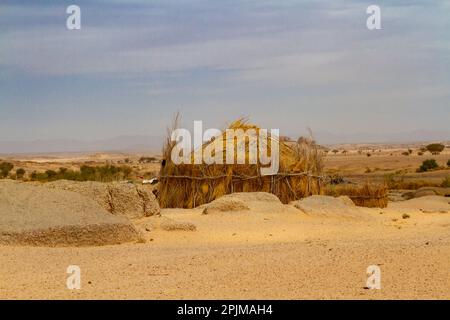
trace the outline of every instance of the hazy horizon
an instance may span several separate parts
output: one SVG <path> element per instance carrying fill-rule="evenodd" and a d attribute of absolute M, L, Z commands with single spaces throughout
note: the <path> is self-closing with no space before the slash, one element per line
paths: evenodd
<path fill-rule="evenodd" d="M 0 141 L 0 155 L 17 154 L 37 154 L 56 153 L 99 152 L 126 152 L 149 153 L 159 153 L 162 149 L 165 136 L 129 135 L 123 135 L 107 139 L 95 140 L 57 139 L 46 140 Z M 381 144 L 394 146 L 399 144 L 408 145 L 420 143 L 442 142 L 447 144 L 450 143 L 450 132 L 426 132 L 419 131 L 411 132 L 399 133 L 393 136 L 380 134 L 381 135 L 365 136 L 365 140 L 361 140 L 363 136 L 360 134 L 345 135 L 337 136 L 327 132 L 318 132 L 314 134 L 314 138 L 318 144 L 326 146 L 353 144 L 361 144 L 374 145 Z M 295 141 L 300 135 L 286 135 Z"/>
<path fill-rule="evenodd" d="M 266 128 L 281 128 L 281 135 L 303 135 L 309 127 L 324 140 L 350 140 L 354 142 L 373 142 L 377 139 L 409 139 L 416 142 L 422 133 L 422 140 L 450 140 L 450 1 L 304 1 L 213 1 L 201 0 L 183 1 L 105 0 L 87 1 L 5 1 L 0 4 L 2 37 L 0 47 L 0 142 L 61 140 L 98 141 L 136 135 L 161 137 L 176 110 L 180 110 L 187 127 L 195 120 L 203 120 L 206 127 L 220 128 L 239 117 L 249 115 L 251 122 Z M 366 9 L 372 3 L 381 7 L 382 29 L 369 31 L 366 27 Z M 74 3 L 81 7 L 81 30 L 67 30 L 66 25 L 66 7 Z M 6 144 L 0 144 L 0 154 L 5 152 Z"/>

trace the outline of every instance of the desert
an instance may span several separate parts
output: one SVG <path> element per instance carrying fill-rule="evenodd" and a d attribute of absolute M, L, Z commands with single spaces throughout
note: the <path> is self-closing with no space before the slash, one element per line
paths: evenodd
<path fill-rule="evenodd" d="M 324 159 L 326 174 L 333 175 L 338 171 L 355 184 L 362 184 L 369 179 L 379 181 L 386 179 L 400 181 L 405 185 L 388 191 L 389 202 L 385 208 L 357 206 L 348 196 L 314 195 L 283 204 L 274 194 L 263 192 L 235 192 L 193 208 L 160 208 L 153 191 L 158 186 L 139 183 L 142 173 L 152 171 L 156 177 L 159 162 L 140 163 L 141 154 L 104 154 L 97 163 L 127 163 L 134 168 L 132 181 L 115 182 L 35 181 L 0 180 L 1 217 L 0 222 L 0 297 L 6 299 L 450 299 L 450 270 L 447 266 L 450 260 L 450 201 L 448 188 L 438 186 L 450 171 L 444 168 L 422 173 L 415 170 L 423 160 L 432 156 L 402 155 L 402 149 L 381 148 L 370 157 L 358 151 L 361 146 L 349 146 L 347 154 L 328 151 Z M 75 168 L 92 159 L 89 155 L 70 157 L 33 158 L 14 155 L 2 158 L 33 173 L 34 169 L 57 168 L 68 164 Z M 66 286 L 66 267 L 77 264 L 81 270 L 81 290 L 68 290 Z M 378 265 L 382 271 L 381 290 L 368 290 L 366 268 L 371 265 Z M 435 157 L 441 163 L 450 156 L 447 150 Z M 417 190 L 401 189 L 415 185 Z M 380 168 L 368 173 L 367 167 Z M 418 191 L 429 188 L 433 193 Z M 394 175 L 402 167 L 401 174 Z"/>
<path fill-rule="evenodd" d="M 177 318 L 272 317 L 303 316 L 309 304 L 315 317 L 328 310 L 336 318 L 340 306 L 346 305 L 345 315 L 365 316 L 369 313 L 392 314 L 371 303 L 361 314 L 348 303 L 310 303 L 302 300 L 450 300 L 450 0 L 429 1 L 237 0 L 116 0 L 64 1 L 0 0 L 0 300 L 115 300 L 99 307 L 102 318 L 108 312 L 128 317 L 142 306 L 139 316 Z M 397 308 L 404 316 L 417 310 L 436 311 L 436 303 L 429 307 L 406 305 Z M 17 308 L 17 301 L 10 302 L 14 316 L 24 309 L 39 314 L 35 308 Z M 84 308 L 68 307 L 55 314 L 52 302 L 46 316 Z M 273 307 L 273 314 L 259 314 L 256 306 Z M 146 300 L 138 303 L 116 300 Z"/>

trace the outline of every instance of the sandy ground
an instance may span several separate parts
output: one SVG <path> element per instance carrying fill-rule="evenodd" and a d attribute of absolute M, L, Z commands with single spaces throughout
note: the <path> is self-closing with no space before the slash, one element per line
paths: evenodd
<path fill-rule="evenodd" d="M 82 248 L 0 247 L 0 298 L 7 299 L 81 299 L 281 299 L 450 299 L 450 206 L 446 198 L 427 197 L 425 202 L 416 200 L 392 205 L 386 209 L 363 209 L 358 212 L 362 219 L 341 219 L 339 214 L 315 215 L 293 210 L 277 211 L 252 209 L 244 212 L 219 212 L 202 216 L 202 210 L 163 210 L 162 217 L 195 224 L 197 231 L 166 231 L 148 228 L 146 243 Z M 66 267 L 74 264 L 81 267 L 82 290 L 67 290 L 66 285 Z M 365 271 L 369 265 L 378 265 L 381 269 L 381 290 L 365 290 L 367 276 Z M 147 225 L 154 216 L 136 222 L 141 226 Z M 403 213 L 408 213 L 409 218 L 402 218 Z"/>
<path fill-rule="evenodd" d="M 394 175 L 397 180 L 401 178 L 407 181 L 425 181 L 439 185 L 445 177 L 450 176 L 450 168 L 446 164 L 450 157 L 450 149 L 447 149 L 439 155 L 432 155 L 428 153 L 421 156 L 417 155 L 416 151 L 411 155 L 405 156 L 398 152 L 392 153 L 388 150 L 384 150 L 380 153 L 374 152 L 370 158 L 363 154 L 352 153 L 346 154 L 328 154 L 325 158 L 325 167 L 328 174 L 338 174 L 353 182 L 363 182 L 367 181 L 378 182 L 383 182 L 388 174 Z M 442 169 L 440 170 L 425 172 L 415 172 L 425 159 L 435 159 Z"/>

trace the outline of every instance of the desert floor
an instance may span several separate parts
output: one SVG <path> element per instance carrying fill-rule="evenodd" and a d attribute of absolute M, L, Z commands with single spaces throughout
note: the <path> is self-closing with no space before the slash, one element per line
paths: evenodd
<path fill-rule="evenodd" d="M 202 215 L 200 210 L 163 210 L 163 216 L 178 221 L 194 223 L 198 231 L 164 231 L 156 229 L 146 233 L 146 243 L 84 248 L 0 247 L 0 299 L 81 299 L 311 299 L 450 299 L 450 211 L 430 213 L 420 212 L 421 202 L 415 200 L 405 207 L 403 203 L 390 205 L 387 209 L 364 209 L 357 219 L 330 214 L 316 216 L 290 210 L 286 212 L 239 212 Z M 366 270 L 369 265 L 378 265 L 381 269 L 381 290 L 366 290 Z M 78 265 L 81 269 L 82 290 L 67 290 L 66 283 L 68 265 Z M 406 219 L 401 218 L 406 211 L 410 217 Z M 138 222 L 143 225 L 151 217 Z"/>
<path fill-rule="evenodd" d="M 393 203 L 386 209 L 367 209 L 355 219 L 339 217 L 339 213 L 317 216 L 296 212 L 263 211 L 205 214 L 198 210 L 162 210 L 162 215 L 173 220 L 192 223 L 197 227 L 197 231 L 166 231 L 150 228 L 145 243 L 98 247 L 72 248 L 20 247 L 0 246 L 0 299 L 55 299 L 96 299 L 310 299 L 450 299 L 450 205 L 446 212 L 427 213 L 420 211 L 423 199 L 402 207 L 403 203 Z M 440 183 L 450 172 L 446 169 L 425 173 L 415 173 L 416 169 L 424 159 L 435 158 L 443 167 L 450 156 L 448 149 L 439 156 L 417 155 L 417 147 L 411 156 L 400 155 L 408 146 L 402 146 L 397 149 L 382 149 L 381 153 L 376 151 L 369 157 L 351 150 L 346 154 L 327 155 L 325 165 L 328 172 L 336 172 L 353 181 L 382 180 L 387 173 L 393 173 L 406 179 L 430 181 Z M 42 158 L 11 157 L 17 167 L 23 166 L 27 171 L 56 169 L 63 165 L 77 168 L 81 163 L 112 161 L 130 156 L 138 172 L 157 172 L 158 164 L 137 164 L 138 155 L 99 155 L 85 156 L 72 155 Z M 381 290 L 366 290 L 366 270 L 369 265 L 378 265 L 381 269 Z M 66 286 L 68 265 L 80 265 L 82 285 L 81 290 L 68 290 Z M 401 218 L 405 212 L 410 216 L 406 219 Z M 139 221 L 144 227 L 147 221 Z"/>

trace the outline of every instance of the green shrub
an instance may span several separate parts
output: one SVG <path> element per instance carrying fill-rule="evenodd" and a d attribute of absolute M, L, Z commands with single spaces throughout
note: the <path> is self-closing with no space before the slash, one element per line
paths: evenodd
<path fill-rule="evenodd" d="M 58 173 L 56 171 L 52 170 L 46 170 L 45 173 L 48 179 L 49 180 L 53 180 L 56 176 L 57 178 Z"/>
<path fill-rule="evenodd" d="M 433 143 L 426 146 L 426 149 L 431 153 L 435 155 L 438 154 L 444 150 L 445 146 L 442 144 L 437 143 Z"/>
<path fill-rule="evenodd" d="M 138 161 L 140 163 L 150 163 L 155 162 L 158 160 L 154 157 L 143 157 L 145 156 L 141 157 Z"/>
<path fill-rule="evenodd" d="M 16 170 L 16 178 L 18 179 L 22 179 L 24 176 L 26 172 L 25 171 L 23 168 L 20 168 Z"/>
<path fill-rule="evenodd" d="M 428 159 L 424 161 L 423 161 L 422 165 L 419 167 L 418 172 L 424 172 L 435 169 L 439 167 L 435 159 Z"/>
<path fill-rule="evenodd" d="M 35 171 L 30 175 L 31 180 L 36 181 L 50 181 L 59 180 L 90 181 L 96 181 L 107 182 L 125 180 L 130 178 L 132 171 L 131 167 L 127 166 L 120 166 L 120 167 L 112 165 L 94 166 L 82 165 L 79 171 L 72 170 L 65 168 L 60 168 L 57 172 L 53 170 L 48 170 L 43 173 L 39 173 Z"/>
<path fill-rule="evenodd" d="M 441 185 L 443 187 L 450 188 L 450 175 L 449 175 L 445 178 L 444 179 Z"/>
<path fill-rule="evenodd" d="M 10 171 L 14 168 L 14 165 L 8 162 L 1 162 L 0 165 L 0 178 L 5 178 L 9 175 Z"/>

